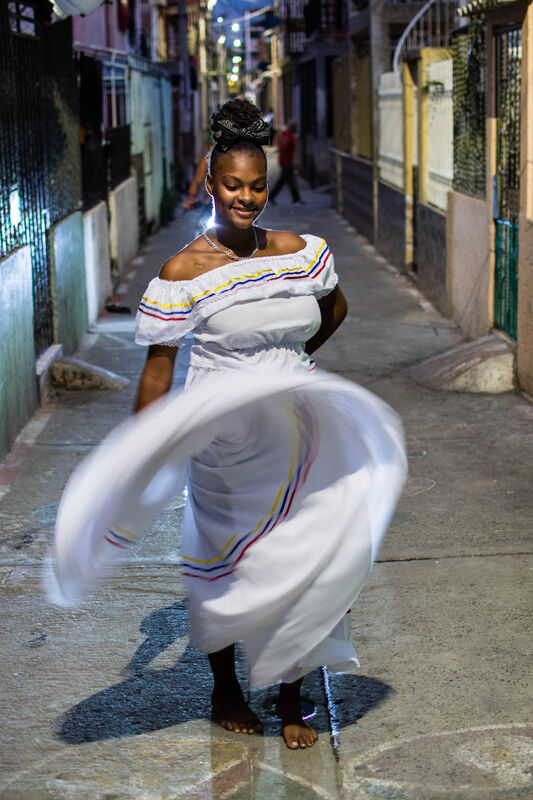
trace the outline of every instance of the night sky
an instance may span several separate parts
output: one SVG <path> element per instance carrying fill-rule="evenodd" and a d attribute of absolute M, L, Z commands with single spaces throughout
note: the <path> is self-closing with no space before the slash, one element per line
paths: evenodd
<path fill-rule="evenodd" d="M 212 12 L 213 22 L 219 16 L 223 16 L 226 23 L 232 20 L 243 16 L 245 10 L 257 10 L 269 5 L 269 0 L 218 0 Z"/>

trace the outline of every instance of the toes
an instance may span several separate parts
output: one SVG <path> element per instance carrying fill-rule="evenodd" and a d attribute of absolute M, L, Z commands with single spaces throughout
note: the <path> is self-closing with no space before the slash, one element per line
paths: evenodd
<path fill-rule="evenodd" d="M 262 732 L 263 727 L 260 723 L 256 723 L 252 721 L 248 723 L 242 723 L 229 720 L 220 720 L 220 725 L 225 729 L 232 732 L 251 735 L 257 733 Z"/>
<path fill-rule="evenodd" d="M 300 745 L 298 741 L 294 740 L 292 741 L 286 741 L 286 743 L 290 750 L 291 749 L 299 749 L 300 747 Z"/>
<path fill-rule="evenodd" d="M 313 746 L 313 744 L 317 741 L 318 736 L 314 730 L 306 728 L 304 724 L 303 726 L 298 726 L 299 730 L 293 731 L 286 730 L 290 726 L 286 726 L 283 732 L 283 737 L 288 748 L 293 750 L 300 749 L 305 749 Z"/>

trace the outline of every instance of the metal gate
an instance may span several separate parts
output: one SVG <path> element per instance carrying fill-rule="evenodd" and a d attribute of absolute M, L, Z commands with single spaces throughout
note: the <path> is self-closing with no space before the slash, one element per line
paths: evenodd
<path fill-rule="evenodd" d="M 81 179 L 79 155 L 79 134 L 78 95 L 72 57 L 72 24 L 70 19 L 50 24 L 51 4 L 42 0 L 0 0 L 0 259 L 21 245 L 29 245 L 32 266 L 35 349 L 37 356 L 54 341 L 53 306 L 48 233 L 52 225 L 77 208 L 81 199 Z"/>
<path fill-rule="evenodd" d="M 0 204 L 4 210 L 0 235 L 0 258 L 22 243 L 30 246 L 33 273 L 34 321 L 36 349 L 37 354 L 53 341 L 53 311 L 50 280 L 50 270 L 46 233 L 50 224 L 46 156 L 43 147 L 42 119 L 44 114 L 44 102 L 40 30 L 42 22 L 37 5 L 22 6 L 14 3 L 0 2 L 0 72 L 2 109 L 0 127 Z"/>
<path fill-rule="evenodd" d="M 496 31 L 496 71 L 497 157 L 496 175 L 493 180 L 493 212 L 495 227 L 495 270 L 494 325 L 508 334 L 511 338 L 516 338 L 517 330 L 518 268 L 518 226 L 520 183 L 520 122 L 521 100 L 521 28 L 517 25 Z"/>

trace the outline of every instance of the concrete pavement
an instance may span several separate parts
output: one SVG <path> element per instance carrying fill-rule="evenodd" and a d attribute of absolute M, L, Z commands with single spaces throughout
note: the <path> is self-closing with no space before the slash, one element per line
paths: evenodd
<path fill-rule="evenodd" d="M 0 598 L 4 665 L 0 793 L 1 800 L 162 800 L 166 798 L 258 798 L 388 800 L 498 800 L 533 797 L 533 726 L 531 722 L 530 648 L 533 407 L 518 394 L 490 395 L 451 394 L 428 389 L 413 381 L 412 367 L 462 341 L 458 331 L 420 296 L 411 282 L 387 265 L 329 206 L 328 194 L 303 190 L 304 207 L 293 207 L 285 190 L 264 216 L 265 225 L 324 235 L 333 250 L 350 311 L 346 322 L 316 357 L 320 365 L 365 385 L 395 407 L 405 422 L 411 475 L 376 565 L 352 613 L 360 670 L 352 675 L 329 675 L 319 670 L 306 678 L 305 692 L 316 703 L 319 741 L 310 751 L 289 752 L 282 743 L 273 713 L 275 690 L 252 693 L 252 704 L 267 723 L 264 737 L 234 736 L 209 721 L 210 677 L 205 658 L 188 643 L 184 592 L 177 565 L 181 498 L 165 511 L 125 566 L 79 610 L 67 611 L 47 606 L 40 585 L 43 562 L 51 542 L 56 507 L 71 469 L 130 411 L 145 351 L 132 343 L 133 317 L 105 313 L 77 356 L 132 379 L 125 391 L 59 392 L 35 415 L 0 468 Z M 114 301 L 134 308 L 143 289 L 165 259 L 189 239 L 196 222 L 193 211 L 149 239 Z M 187 353 L 182 349 L 175 384 L 183 382 Z"/>

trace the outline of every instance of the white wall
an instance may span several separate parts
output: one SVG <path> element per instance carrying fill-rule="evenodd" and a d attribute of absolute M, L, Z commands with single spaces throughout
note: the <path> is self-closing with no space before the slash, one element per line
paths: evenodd
<path fill-rule="evenodd" d="M 109 194 L 110 225 L 110 248 L 114 269 L 120 277 L 130 265 L 137 254 L 139 246 L 139 241 L 137 181 L 135 177 L 131 177 L 122 183 Z"/>
<path fill-rule="evenodd" d="M 453 63 L 452 58 L 434 63 L 428 66 L 427 160 L 426 186 L 424 195 L 427 201 L 442 210 L 446 212 L 448 191 L 452 188 L 453 176 Z"/>
<path fill-rule="evenodd" d="M 154 74 L 143 69 L 139 59 L 139 64 L 131 70 L 131 129 L 132 155 L 142 153 L 144 160 L 144 186 L 145 212 L 147 223 L 152 223 L 152 229 L 159 227 L 160 205 L 164 184 L 163 173 L 163 146 L 165 147 L 167 162 L 167 186 L 169 177 L 169 164 L 172 159 L 172 91 L 170 81 L 165 77 Z"/>
<path fill-rule="evenodd" d="M 83 215 L 84 229 L 84 241 L 88 314 L 89 325 L 94 324 L 112 293 L 110 243 L 107 206 L 105 202 L 101 202 Z"/>
<path fill-rule="evenodd" d="M 385 73 L 379 76 L 378 98 L 379 120 L 379 179 L 403 191 L 404 185 L 403 96 L 403 88 L 400 71 Z"/>

